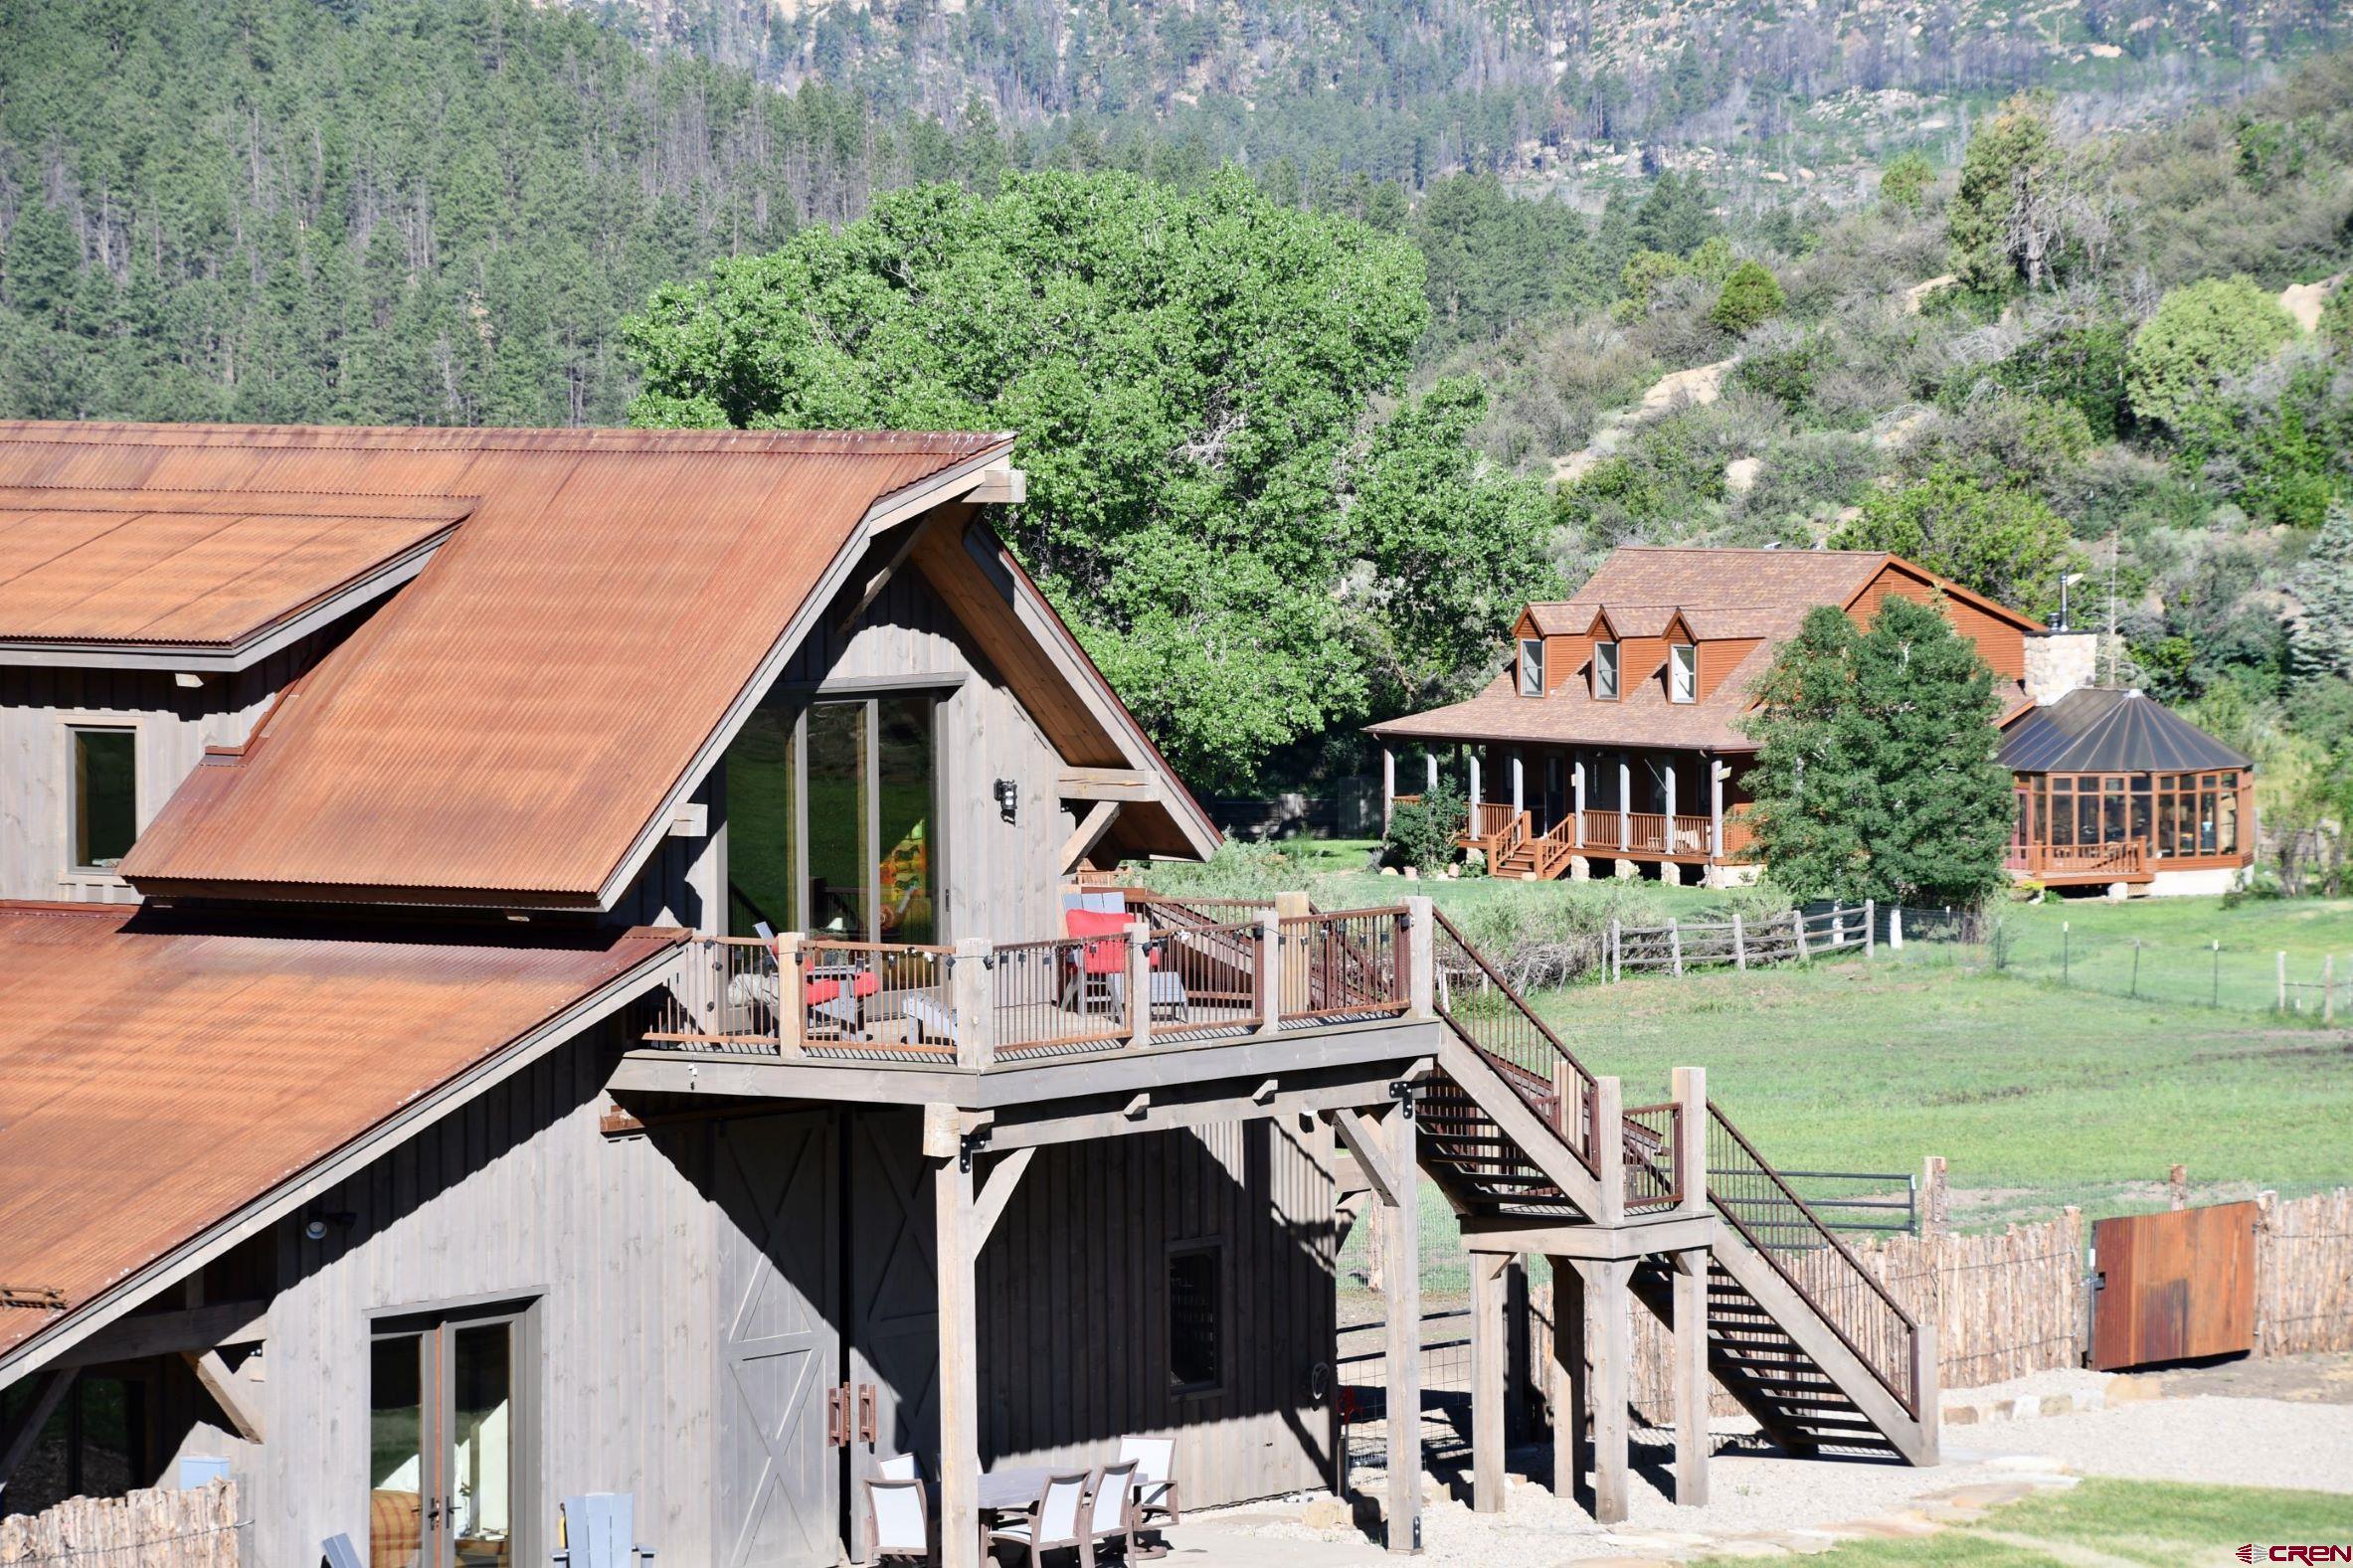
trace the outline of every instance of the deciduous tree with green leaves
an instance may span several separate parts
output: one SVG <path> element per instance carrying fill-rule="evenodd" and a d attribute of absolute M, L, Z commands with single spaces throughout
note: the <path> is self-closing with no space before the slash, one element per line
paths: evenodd
<path fill-rule="evenodd" d="M 1988 486 L 1954 466 L 1939 463 L 1905 489 L 1874 493 L 1864 503 L 1860 515 L 1843 526 L 1830 542 L 1833 548 L 1892 551 L 2000 603 L 2040 615 L 2057 607 L 2060 581 L 2076 555 L 2068 522 L 2037 496 L 2016 486 Z"/>
<path fill-rule="evenodd" d="M 2214 395 L 2226 377 L 2245 373 L 2267 361 L 2296 335 L 2297 324 L 2276 299 L 2248 277 L 2207 278 L 2167 292 L 2152 317 L 2137 330 L 2127 351 L 2125 373 L 2127 395 L 2136 417 L 2178 428 L 2193 407 Z"/>
<path fill-rule="evenodd" d="M 1374 399 L 1397 393 L 1427 319 L 1421 259 L 1408 243 L 1352 221 L 1278 205 L 1231 170 L 1184 190 L 1118 173 L 1010 176 L 993 199 L 934 185 L 878 197 L 870 216 L 835 230 L 807 230 L 774 254 L 720 261 L 703 280 L 662 288 L 624 331 L 646 379 L 632 415 L 653 425 L 1015 430 L 1029 496 L 1000 526 L 1125 700 L 1181 770 L 1212 788 L 1248 785 L 1271 750 L 1364 715 L 1380 695 L 1443 696 L 1478 677 L 1523 598 L 1550 583 L 1540 544 L 1549 519 L 1533 482 L 1489 470 L 1463 441 L 1482 405 L 1467 385 L 1443 384 L 1377 422 Z"/>
<path fill-rule="evenodd" d="M 1760 748 L 1749 777 L 1757 848 L 1774 880 L 1801 899 L 1834 897 L 1903 903 L 1973 903 L 2001 887 L 2012 815 L 2010 777 L 1996 762 L 1998 702 L 1991 670 L 1938 607 L 1891 597 L 1865 631 L 1834 606 L 1813 610 L 1758 684 L 1760 705 L 1745 726 Z"/>

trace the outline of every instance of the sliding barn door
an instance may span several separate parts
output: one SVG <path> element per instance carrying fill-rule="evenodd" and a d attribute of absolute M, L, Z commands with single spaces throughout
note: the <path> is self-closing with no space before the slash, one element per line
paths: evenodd
<path fill-rule="evenodd" d="M 930 1186 L 921 1152 L 921 1113 L 912 1111 L 854 1112 L 846 1119 L 850 1150 L 846 1273 L 849 1281 L 849 1378 L 860 1427 L 852 1448 L 852 1483 L 874 1474 L 876 1461 L 897 1454 L 916 1453 L 929 1477 L 938 1442 L 936 1239 Z M 863 1530 L 863 1496 L 853 1493 L 853 1528 Z"/>
<path fill-rule="evenodd" d="M 714 1187 L 721 1214 L 717 1253 L 720 1312 L 718 1547 L 730 1568 L 831 1568 L 840 1554 L 840 1452 L 827 1438 L 827 1399 L 840 1359 L 837 1327 L 839 1209 L 837 1121 L 828 1114 L 723 1120 L 714 1126 Z"/>

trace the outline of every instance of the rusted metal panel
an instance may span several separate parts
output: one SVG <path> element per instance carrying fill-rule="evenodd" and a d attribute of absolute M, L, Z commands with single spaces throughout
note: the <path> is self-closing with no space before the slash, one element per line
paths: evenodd
<path fill-rule="evenodd" d="M 308 920 L 279 927 L 104 906 L 0 905 L 0 1283 L 56 1290 L 72 1307 L 187 1240 L 634 966 L 665 953 L 679 934 L 646 930 L 567 934 L 487 930 L 477 938 Z M 0 1352 L 57 1320 L 55 1311 L 0 1309 Z"/>
<path fill-rule="evenodd" d="M 471 514 L 422 574 L 288 695 L 258 744 L 175 799 L 143 835 L 122 873 L 147 891 L 233 890 L 253 895 L 576 906 L 593 904 L 876 501 L 1010 442 L 994 434 L 371 430 L 0 424 L 0 486 L 244 494 L 258 516 L 275 495 L 470 498 Z"/>
<path fill-rule="evenodd" d="M 2091 1363 L 2102 1370 L 2249 1351 L 2254 1343 L 2256 1204 L 2244 1202 L 2101 1220 L 2094 1227 L 2093 1246 L 2097 1277 L 2093 1312 Z"/>

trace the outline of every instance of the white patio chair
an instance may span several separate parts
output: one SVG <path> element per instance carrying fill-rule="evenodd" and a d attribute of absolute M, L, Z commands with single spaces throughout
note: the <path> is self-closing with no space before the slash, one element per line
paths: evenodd
<path fill-rule="evenodd" d="M 879 1478 L 888 1481 L 920 1480 L 920 1473 L 917 1457 L 910 1452 L 877 1460 L 876 1468 Z"/>
<path fill-rule="evenodd" d="M 865 1560 L 871 1562 L 894 1557 L 928 1561 L 931 1555 L 929 1512 L 924 1481 L 911 1475 L 903 1478 L 867 1479 L 864 1483 L 868 1506 Z M 906 1456 L 907 1468 L 912 1471 L 912 1456 Z"/>
<path fill-rule="evenodd" d="M 1029 1568 L 1042 1568 L 1045 1552 L 1067 1550 L 1077 1553 L 1082 1563 L 1087 1562 L 1088 1546 L 1083 1530 L 1082 1506 L 1098 1472 L 1083 1471 L 1049 1476 L 1035 1504 L 1008 1523 L 989 1526 L 983 1537 L 984 1551 L 993 1552 L 997 1545 L 1011 1545 L 1026 1552 Z"/>
<path fill-rule="evenodd" d="M 1117 1541 L 1124 1556 L 1133 1554 L 1136 1547 L 1132 1490 L 1137 1469 L 1135 1460 L 1107 1465 L 1096 1473 L 1096 1482 L 1087 1502 L 1085 1531 L 1087 1542 L 1084 1558 L 1089 1563 L 1096 1561 L 1098 1544 Z"/>
<path fill-rule="evenodd" d="M 1163 1529 L 1179 1523 L 1177 1484 L 1173 1475 L 1174 1438 L 1123 1437 L 1119 1453 L 1120 1461 L 1135 1460 L 1137 1467 L 1133 1487 L 1135 1506 L 1135 1528 L 1139 1535 L 1146 1529 Z M 1165 1541 L 1147 1549 L 1139 1543 L 1137 1556 L 1164 1556 L 1168 1549 Z"/>
<path fill-rule="evenodd" d="M 559 1506 L 559 1532 L 563 1545 L 552 1553 L 552 1562 L 571 1568 L 634 1568 L 634 1564 L 654 1562 L 654 1549 L 634 1540 L 634 1493 L 608 1492 L 569 1496 Z"/>

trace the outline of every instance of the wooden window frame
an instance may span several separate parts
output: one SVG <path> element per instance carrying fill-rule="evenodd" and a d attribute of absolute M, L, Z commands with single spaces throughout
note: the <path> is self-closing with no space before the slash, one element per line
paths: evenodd
<path fill-rule="evenodd" d="M 546 1408 L 541 1373 L 545 1355 L 539 1309 L 543 1295 L 461 1298 L 424 1306 L 405 1306 L 373 1313 L 368 1320 L 368 1342 L 413 1336 L 432 1343 L 432 1353 L 420 1370 L 421 1450 L 427 1438 L 453 1449 L 454 1389 L 450 1370 L 455 1331 L 503 1323 L 510 1326 L 509 1396 L 513 1403 L 510 1423 L 509 1557 L 516 1567 L 546 1561 L 552 1549 L 552 1517 L 558 1498 L 542 1495 L 542 1422 Z M 424 1568 L 444 1568 L 427 1560 L 425 1545 L 434 1543 L 436 1531 L 429 1526 L 419 1550 Z M 372 1410 L 372 1392 L 363 1379 L 362 1412 Z"/>
<path fill-rule="evenodd" d="M 1166 1248 L 1164 1258 L 1164 1293 L 1165 1342 L 1169 1349 L 1168 1384 L 1171 1397 L 1189 1400 L 1220 1397 L 1227 1391 L 1232 1365 L 1229 1301 L 1232 1282 L 1227 1238 L 1223 1234 L 1172 1242 Z M 1212 1257 L 1215 1273 L 1213 1300 L 1216 1377 L 1192 1383 L 1179 1381 L 1175 1363 L 1175 1349 L 1177 1336 L 1174 1273 L 1178 1258 L 1204 1254 Z"/>
<path fill-rule="evenodd" d="M 122 713 L 68 711 L 55 714 L 58 725 L 57 758 L 59 844 L 58 884 L 62 887 L 127 891 L 129 885 L 115 870 L 77 863 L 79 789 L 76 781 L 78 739 L 82 734 L 96 731 L 128 734 L 132 737 L 134 846 L 153 817 L 146 724 L 141 716 Z"/>
<path fill-rule="evenodd" d="M 1540 636 L 1519 638 L 1518 691 L 1522 697 L 1541 697 L 1545 692 L 1544 639 Z"/>
<path fill-rule="evenodd" d="M 1699 684 L 1698 649 L 1696 643 L 1670 643 L 1667 669 L 1668 695 L 1671 703 L 1686 705 L 1695 704 L 1699 699 Z M 1679 678 L 1688 668 L 1688 695 L 1679 694 Z"/>
<path fill-rule="evenodd" d="M 1617 640 L 1598 640 L 1594 641 L 1591 665 L 1591 688 L 1593 701 L 1620 701 L 1623 687 L 1622 644 Z M 1608 691 L 1602 691 L 1602 673 L 1604 662 L 1604 650 L 1606 650 L 1609 675 Z"/>

